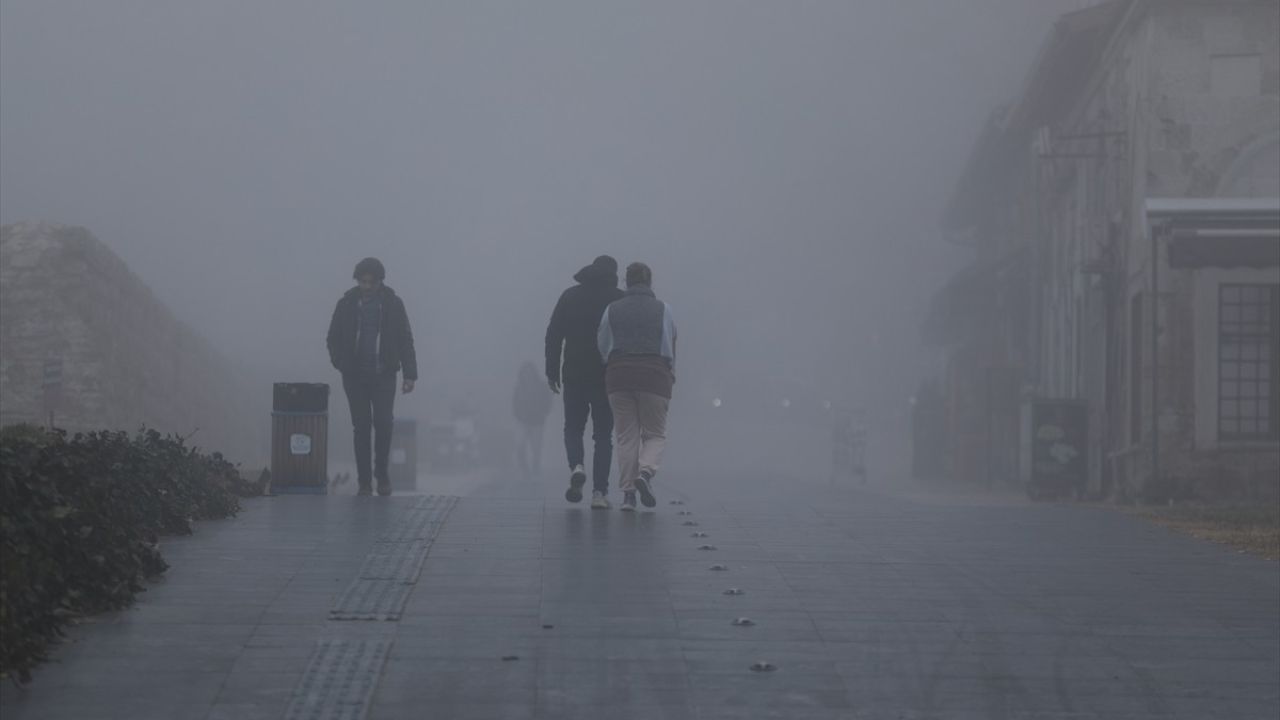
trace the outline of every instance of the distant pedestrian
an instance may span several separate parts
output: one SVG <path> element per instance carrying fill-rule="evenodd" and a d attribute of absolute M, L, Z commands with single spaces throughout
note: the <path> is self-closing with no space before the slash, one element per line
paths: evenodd
<path fill-rule="evenodd" d="M 620 482 L 624 495 L 621 510 L 635 511 L 637 491 L 645 508 L 657 505 L 652 490 L 652 481 L 659 468 L 666 441 L 666 420 L 675 379 L 674 369 L 677 334 L 670 306 L 656 298 L 652 288 L 652 272 L 646 264 L 636 262 L 626 268 L 626 296 L 608 306 L 599 324 L 598 343 L 601 356 L 607 359 L 606 386 L 617 429 Z"/>
<path fill-rule="evenodd" d="M 551 392 L 559 394 L 563 386 L 564 414 L 564 440 L 570 472 L 570 484 L 565 493 L 566 500 L 575 503 L 581 501 L 586 478 L 583 436 L 588 416 L 592 419 L 594 447 L 592 477 L 593 483 L 592 508 L 608 509 L 608 478 L 612 462 L 613 417 L 605 387 L 604 364 L 599 352 L 596 339 L 600 318 L 609 304 L 623 295 L 618 288 L 617 261 L 604 254 L 574 275 L 576 285 L 565 290 L 554 308 L 545 337 L 545 373 Z"/>
<path fill-rule="evenodd" d="M 393 422 L 393 408 L 397 385 L 397 373 L 403 371 L 402 393 L 412 393 L 418 375 L 412 331 L 403 301 L 384 283 L 385 271 L 383 264 L 375 258 L 365 258 L 358 263 L 353 274 L 357 286 L 346 292 L 336 305 L 327 336 L 327 344 L 332 366 L 340 372 L 350 407 L 354 431 L 354 448 L 357 470 L 358 495 L 371 495 L 372 479 L 376 479 L 378 495 L 391 495 L 388 465 Z M 371 449 L 371 431 L 374 437 Z"/>
<path fill-rule="evenodd" d="M 534 362 L 524 362 L 519 371 L 513 398 L 513 409 L 516 418 L 521 427 L 521 434 L 517 448 L 517 460 L 525 477 L 534 477 L 541 473 L 541 458 L 543 446 L 544 426 L 551 408 L 552 397 L 545 382 L 540 377 Z"/>

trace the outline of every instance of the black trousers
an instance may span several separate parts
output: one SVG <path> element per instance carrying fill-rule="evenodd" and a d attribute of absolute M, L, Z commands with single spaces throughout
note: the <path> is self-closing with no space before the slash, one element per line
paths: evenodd
<path fill-rule="evenodd" d="M 563 388 L 564 412 L 565 417 L 564 438 L 569 467 L 584 464 L 585 450 L 583 437 L 588 417 L 592 420 L 594 447 L 592 476 L 593 490 L 607 494 L 613 449 L 612 440 L 614 420 L 603 379 L 598 383 L 574 383 L 566 381 Z"/>
<path fill-rule="evenodd" d="M 380 482 L 389 482 L 388 461 L 393 425 L 393 408 L 397 385 L 396 373 L 367 377 L 354 374 L 343 374 L 343 385 L 350 407 L 354 432 L 354 448 L 357 470 L 357 478 L 360 486 L 368 487 L 375 476 Z M 371 431 L 374 438 L 371 448 Z"/>

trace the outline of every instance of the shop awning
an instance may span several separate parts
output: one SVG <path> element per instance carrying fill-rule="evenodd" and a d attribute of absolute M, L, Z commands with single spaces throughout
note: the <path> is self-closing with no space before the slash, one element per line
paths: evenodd
<path fill-rule="evenodd" d="M 1231 198 L 1175 198 L 1171 199 L 1149 199 L 1146 204 L 1148 224 L 1151 232 L 1161 233 L 1166 240 L 1169 265 L 1176 268 L 1280 267 L 1280 198 L 1237 199 Z"/>

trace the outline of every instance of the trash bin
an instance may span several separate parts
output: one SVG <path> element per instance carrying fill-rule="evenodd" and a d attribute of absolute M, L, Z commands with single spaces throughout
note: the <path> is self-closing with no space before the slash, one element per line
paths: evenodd
<path fill-rule="evenodd" d="M 413 491 L 417 490 L 417 449 L 416 420 L 409 418 L 395 418 L 393 428 L 389 460 L 389 472 L 391 484 L 394 490 Z"/>
<path fill-rule="evenodd" d="M 328 485 L 327 460 L 327 419 L 329 385 L 322 383 L 275 383 L 273 392 L 271 486 L 275 494 L 326 494 Z"/>

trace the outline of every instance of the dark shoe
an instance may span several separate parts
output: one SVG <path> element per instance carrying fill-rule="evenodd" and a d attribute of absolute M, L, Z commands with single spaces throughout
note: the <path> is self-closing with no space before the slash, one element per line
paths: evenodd
<path fill-rule="evenodd" d="M 565 493 L 565 498 L 568 502 L 577 503 L 581 501 L 583 497 L 582 489 L 587 479 L 585 471 L 582 465 L 578 465 L 573 468 L 570 480 L 570 487 Z"/>
<path fill-rule="evenodd" d="M 653 508 L 656 504 L 656 500 L 651 491 L 651 483 L 652 475 L 647 472 L 642 472 L 639 478 L 635 482 L 636 491 L 639 493 L 641 503 L 648 508 Z"/>
<path fill-rule="evenodd" d="M 379 480 L 377 484 L 377 491 L 379 496 L 390 496 L 392 493 L 392 488 L 389 480 Z"/>
<path fill-rule="evenodd" d="M 371 488 L 368 484 L 364 484 L 359 486 L 356 495 L 359 496 L 372 496 Z"/>

